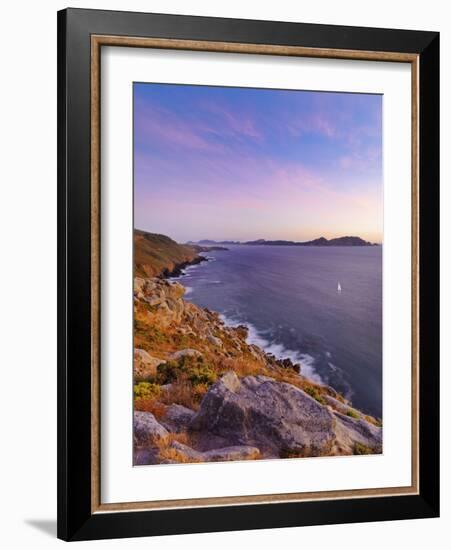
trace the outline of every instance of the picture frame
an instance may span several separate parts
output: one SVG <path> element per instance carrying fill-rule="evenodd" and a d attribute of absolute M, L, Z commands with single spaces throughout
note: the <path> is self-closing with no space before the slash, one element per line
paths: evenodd
<path fill-rule="evenodd" d="M 297 526 L 437 517 L 439 511 L 439 33 L 431 32 L 353 27 L 78 9 L 66 9 L 58 13 L 58 537 L 64 540 L 82 540 Z M 412 248 L 411 252 L 412 344 L 412 474 L 410 486 L 367 489 L 259 495 L 165 501 L 102 503 L 100 495 L 100 346 L 101 324 L 100 291 L 102 282 L 100 241 L 101 211 L 100 54 L 103 47 L 164 49 L 169 51 L 212 52 L 303 58 L 405 63 L 411 66 L 411 168 Z"/>

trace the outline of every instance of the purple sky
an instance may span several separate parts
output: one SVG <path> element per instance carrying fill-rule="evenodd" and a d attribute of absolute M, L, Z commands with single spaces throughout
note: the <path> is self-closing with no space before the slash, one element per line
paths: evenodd
<path fill-rule="evenodd" d="M 168 235 L 179 242 L 203 239 L 223 239 L 246 240 L 259 238 L 305 240 L 321 236 L 328 238 L 346 235 L 357 235 L 372 241 L 382 242 L 382 96 L 374 95 L 134 83 L 134 128 L 135 228 Z"/>

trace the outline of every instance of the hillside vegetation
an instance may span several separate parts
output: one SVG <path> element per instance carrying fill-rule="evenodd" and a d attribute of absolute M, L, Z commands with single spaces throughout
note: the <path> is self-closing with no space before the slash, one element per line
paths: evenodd
<path fill-rule="evenodd" d="M 198 257 L 196 248 L 186 245 L 182 245 L 177 243 L 169 237 L 163 235 L 150 233 L 140 230 L 134 230 L 134 275 L 141 277 L 154 277 L 168 275 L 178 267 L 182 266 L 191 262 Z"/>

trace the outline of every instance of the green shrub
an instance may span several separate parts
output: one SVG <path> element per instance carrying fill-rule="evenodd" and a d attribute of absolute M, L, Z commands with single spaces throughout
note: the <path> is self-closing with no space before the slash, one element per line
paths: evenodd
<path fill-rule="evenodd" d="M 316 387 L 310 386 L 304 387 L 304 391 L 318 402 L 324 405 L 325 401 L 321 394 Z"/>
<path fill-rule="evenodd" d="M 183 365 L 176 361 L 167 361 L 166 363 L 162 363 L 157 366 L 157 381 L 161 384 L 168 384 L 173 382 L 179 378 L 184 371 Z"/>
<path fill-rule="evenodd" d="M 353 409 L 349 409 L 346 413 L 346 416 L 356 419 L 359 419 L 360 417 L 358 413 L 354 410 Z"/>
<path fill-rule="evenodd" d="M 178 361 L 171 361 L 158 365 L 157 370 L 157 379 L 160 384 L 167 384 L 183 378 L 188 380 L 194 384 L 205 384 L 210 385 L 216 381 L 217 375 L 215 371 L 209 366 L 204 364 L 197 358 L 191 359 L 191 361 L 187 361 L 185 357 Z"/>
<path fill-rule="evenodd" d="M 188 378 L 192 384 L 196 385 L 199 384 L 211 385 L 216 381 L 217 377 L 216 372 L 211 369 L 208 365 L 202 365 L 191 368 L 188 373 Z"/>
<path fill-rule="evenodd" d="M 156 397 L 160 395 L 161 389 L 160 385 L 154 383 L 146 382 L 140 382 L 134 385 L 134 394 L 135 398 L 145 398 Z"/>
<path fill-rule="evenodd" d="M 157 381 L 161 384 L 166 384 L 183 379 L 188 380 L 193 384 L 205 384 L 210 385 L 216 381 L 217 375 L 215 371 L 209 366 L 205 364 L 202 356 L 184 356 L 176 361 L 170 361 L 158 365 L 157 370 Z"/>

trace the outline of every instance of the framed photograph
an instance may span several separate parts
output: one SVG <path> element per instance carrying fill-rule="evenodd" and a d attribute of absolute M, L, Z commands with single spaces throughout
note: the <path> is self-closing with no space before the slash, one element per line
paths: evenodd
<path fill-rule="evenodd" d="M 59 358 L 58 383 L 58 537 L 77 540 L 432 517 L 439 515 L 439 282 L 439 33 L 430 32 L 70 9 L 58 13 Z"/>

